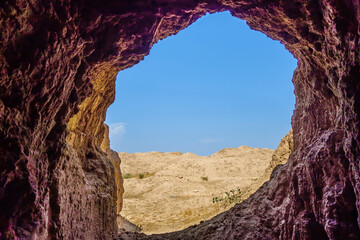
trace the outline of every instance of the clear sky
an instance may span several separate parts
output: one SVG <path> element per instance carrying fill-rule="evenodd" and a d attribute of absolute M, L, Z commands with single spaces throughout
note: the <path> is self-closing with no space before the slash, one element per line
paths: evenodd
<path fill-rule="evenodd" d="M 117 77 L 115 102 L 108 109 L 106 122 L 110 127 L 111 148 L 119 152 L 146 152 L 153 151 L 170 152 L 174 151 L 191 152 L 200 155 L 209 155 L 227 147 L 237 147 L 244 145 L 255 147 L 275 149 L 284 135 L 291 129 L 291 121 L 295 100 L 291 79 L 297 62 L 284 46 L 261 33 L 251 30 L 244 21 L 231 16 L 228 12 L 209 15 L 208 14 L 174 36 L 169 37 L 155 44 L 143 61 L 129 69 L 120 72 Z"/>

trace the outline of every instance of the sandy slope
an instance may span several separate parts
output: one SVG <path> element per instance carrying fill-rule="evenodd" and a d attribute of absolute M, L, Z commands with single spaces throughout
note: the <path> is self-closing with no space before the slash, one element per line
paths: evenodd
<path fill-rule="evenodd" d="M 252 148 L 245 146 L 237 148 L 227 148 L 207 157 L 198 156 L 191 153 L 182 154 L 178 152 L 166 153 L 155 152 L 130 154 L 126 153 L 118 153 L 122 161 L 121 167 L 123 175 L 128 174 L 136 175 L 145 174 L 144 178 L 133 177 L 129 179 L 124 179 L 124 206 L 121 215 L 130 221 L 142 227 L 145 233 L 158 233 L 179 230 L 207 219 L 223 211 L 219 204 L 213 204 L 212 200 L 213 196 L 223 196 L 225 191 L 238 188 L 245 189 L 255 183 L 269 165 L 274 151 L 269 149 Z M 207 181 L 201 177 L 208 177 Z"/>

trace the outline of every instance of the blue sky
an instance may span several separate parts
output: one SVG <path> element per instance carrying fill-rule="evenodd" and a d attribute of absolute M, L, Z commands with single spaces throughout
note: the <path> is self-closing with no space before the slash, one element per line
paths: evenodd
<path fill-rule="evenodd" d="M 275 149 L 282 138 L 291 129 L 291 117 L 293 112 L 295 101 L 291 79 L 297 62 L 289 52 L 277 41 L 272 40 L 262 33 L 251 30 L 244 21 L 231 16 L 228 12 L 208 14 L 174 36 L 169 37 L 155 44 L 143 61 L 129 69 L 120 72 L 117 77 L 115 102 L 108 109 L 106 122 L 110 127 L 111 148 L 119 152 L 146 152 L 153 151 L 170 152 L 174 151 L 191 152 L 201 155 L 209 155 L 227 147 L 248 146 Z"/>

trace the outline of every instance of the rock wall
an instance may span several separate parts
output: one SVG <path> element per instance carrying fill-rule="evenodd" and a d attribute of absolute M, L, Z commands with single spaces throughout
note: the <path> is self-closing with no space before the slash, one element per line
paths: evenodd
<path fill-rule="evenodd" d="M 109 239 L 116 235 L 116 189 L 114 168 L 101 147 L 105 130 L 103 123 L 106 109 L 113 99 L 113 86 L 115 73 L 141 61 L 155 42 L 185 28 L 205 13 L 228 10 L 235 16 L 246 20 L 253 29 L 263 32 L 273 39 L 280 40 L 299 61 L 293 79 L 296 97 L 296 107 L 292 120 L 294 139 L 294 151 L 286 165 L 275 169 L 270 180 L 247 200 L 210 221 L 177 233 L 150 237 L 161 239 L 167 238 L 184 239 L 360 239 L 360 233 L 360 148 L 359 127 L 360 99 L 359 28 L 360 15 L 359 0 L 317 0 L 295 1 L 271 0 L 210 0 L 94 1 L 73 1 L 15 0 L 0 2 L 0 239 L 47 239 Z M 146 238 L 135 234 L 133 238 Z"/>
<path fill-rule="evenodd" d="M 274 169 L 274 168 L 280 164 L 285 164 L 288 160 L 290 156 L 294 149 L 293 132 L 292 128 L 281 140 L 278 146 L 273 155 L 270 163 L 266 171 L 269 176 Z"/>
<path fill-rule="evenodd" d="M 110 147 L 109 131 L 109 127 L 105 124 L 104 125 L 105 130 L 104 133 L 104 137 L 102 142 L 100 146 L 102 151 L 106 153 L 108 158 L 111 162 L 114 169 L 114 173 L 116 188 L 116 212 L 117 216 L 119 216 L 122 209 L 123 203 L 123 195 L 124 191 L 122 174 L 120 166 L 121 162 L 121 160 L 117 152 L 113 151 Z"/>

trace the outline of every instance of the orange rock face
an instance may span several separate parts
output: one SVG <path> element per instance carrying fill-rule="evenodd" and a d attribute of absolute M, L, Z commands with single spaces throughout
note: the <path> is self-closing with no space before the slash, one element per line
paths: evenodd
<path fill-rule="evenodd" d="M 166 239 L 172 238 L 187 239 L 360 239 L 360 139 L 359 135 L 360 91 L 359 36 L 360 4 L 358 0 L 348 1 L 324 0 L 292 1 L 247 0 L 231 1 L 212 0 L 96 1 L 64 1 L 16 0 L 0 2 L 0 220 L 0 239 L 46 239 L 110 239 L 116 235 L 117 193 L 114 167 L 107 155 L 101 148 L 105 131 L 103 123 L 106 109 L 113 100 L 115 73 L 141 61 L 155 42 L 181 30 L 206 13 L 228 10 L 235 16 L 246 20 L 253 29 L 263 32 L 273 39 L 280 40 L 299 61 L 293 78 L 296 98 L 296 107 L 292 121 L 294 138 L 294 150 L 287 164 L 275 169 L 270 180 L 248 199 L 227 212 L 197 226 L 183 231 L 149 238 Z M 142 235 L 133 235 L 134 238 L 147 238 Z"/>

